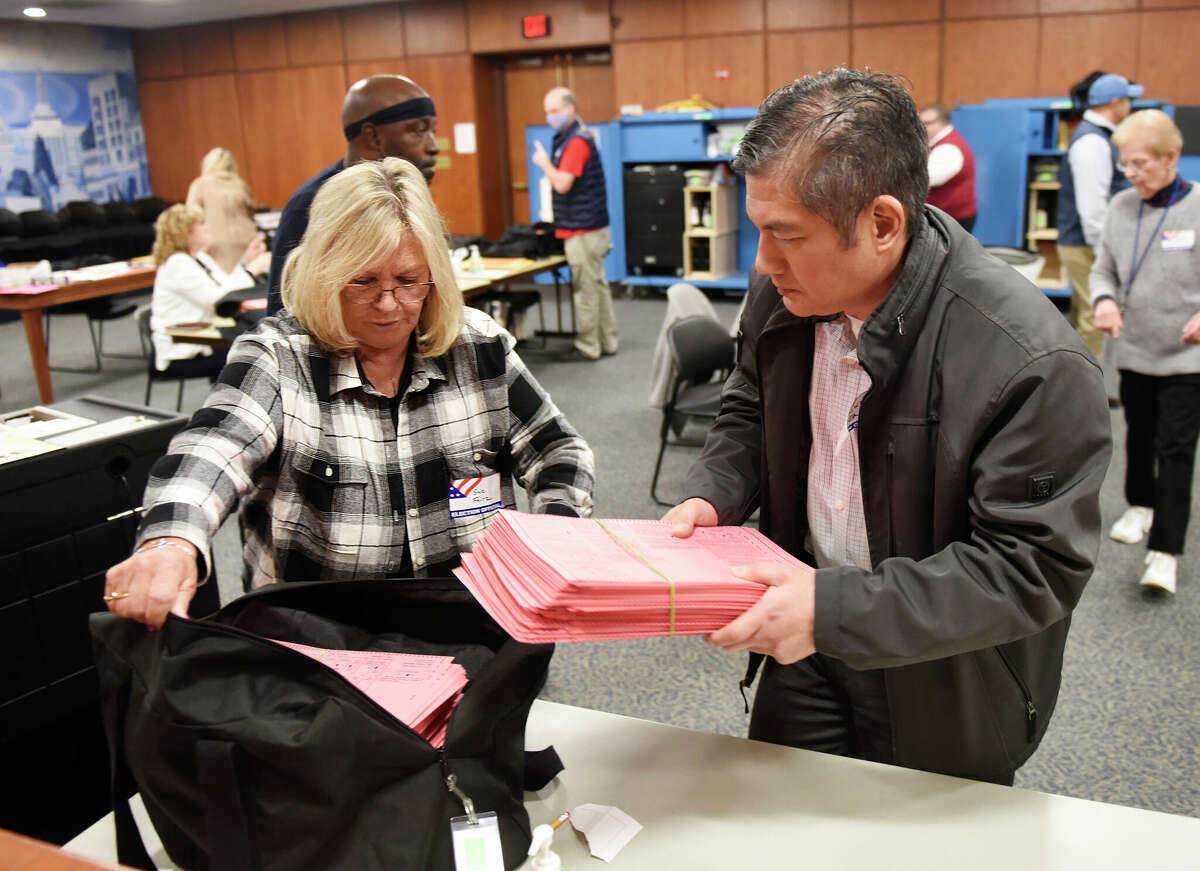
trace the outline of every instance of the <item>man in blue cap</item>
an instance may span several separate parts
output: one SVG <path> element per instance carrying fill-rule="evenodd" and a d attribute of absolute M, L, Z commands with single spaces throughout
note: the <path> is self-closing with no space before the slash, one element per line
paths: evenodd
<path fill-rule="evenodd" d="M 275 314 L 283 307 L 280 290 L 283 269 L 288 255 L 300 242 L 307 227 L 309 208 L 317 192 L 324 183 L 343 169 L 358 162 L 393 157 L 403 158 L 417 166 L 428 183 L 432 181 L 439 149 L 436 138 L 437 117 L 433 101 L 425 90 L 404 75 L 381 75 L 368 76 L 351 86 L 344 101 L 341 119 L 347 146 L 345 155 L 302 185 L 293 195 L 283 210 L 273 243 L 268 295 L 268 314 Z"/>
<path fill-rule="evenodd" d="M 1093 323 L 1088 278 L 1095 257 L 1094 249 L 1099 243 L 1109 201 L 1114 194 L 1131 185 L 1120 168 L 1118 151 L 1111 141 L 1113 131 L 1131 112 L 1131 99 L 1142 96 L 1144 88 L 1116 74 L 1108 73 L 1098 77 L 1087 91 L 1087 108 L 1081 121 L 1070 138 L 1067 153 L 1060 172 L 1061 189 L 1058 194 L 1056 224 L 1058 230 L 1057 251 L 1073 286 L 1070 314 L 1071 323 L 1097 359 L 1101 356 L 1104 335 Z"/>

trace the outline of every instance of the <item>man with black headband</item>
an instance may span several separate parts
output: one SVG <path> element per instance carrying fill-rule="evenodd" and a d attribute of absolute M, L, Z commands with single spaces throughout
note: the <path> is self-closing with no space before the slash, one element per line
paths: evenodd
<path fill-rule="evenodd" d="M 393 157 L 408 160 L 421 171 L 428 183 L 433 179 L 438 151 L 436 136 L 436 109 L 427 92 L 409 78 L 398 75 L 373 75 L 357 82 L 348 90 L 340 117 L 348 144 L 345 156 L 304 183 L 292 196 L 283 210 L 273 244 L 268 297 L 268 314 L 275 314 L 283 307 L 279 284 L 287 257 L 299 243 L 307 228 L 309 207 L 317 192 L 325 182 L 345 168 L 358 162 Z"/>

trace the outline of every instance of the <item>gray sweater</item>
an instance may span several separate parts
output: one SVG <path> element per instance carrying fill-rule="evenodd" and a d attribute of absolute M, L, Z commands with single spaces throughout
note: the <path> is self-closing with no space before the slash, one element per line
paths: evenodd
<path fill-rule="evenodd" d="M 1200 310 L 1200 237 L 1200 206 L 1200 187 L 1194 186 L 1183 198 L 1172 205 L 1156 237 L 1151 240 L 1164 210 L 1146 205 L 1142 210 L 1137 256 L 1140 260 L 1148 242 L 1151 246 L 1130 287 L 1129 280 L 1139 209 L 1143 202 L 1135 189 L 1121 191 L 1111 201 L 1089 283 L 1093 305 L 1100 296 L 1112 296 L 1121 308 L 1124 327 L 1114 346 L 1116 368 L 1154 376 L 1200 373 L 1200 345 L 1184 344 L 1180 336 L 1187 321 Z M 1170 231 L 1190 231 L 1194 237 L 1190 250 L 1164 250 L 1164 234 Z M 1182 240 L 1177 234 L 1173 240 L 1176 245 Z"/>

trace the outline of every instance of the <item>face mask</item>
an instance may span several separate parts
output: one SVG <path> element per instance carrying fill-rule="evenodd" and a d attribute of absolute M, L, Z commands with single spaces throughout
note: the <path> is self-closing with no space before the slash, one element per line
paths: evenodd
<path fill-rule="evenodd" d="M 556 113 L 550 113 L 546 115 L 547 124 L 556 132 L 560 132 L 568 126 L 569 122 L 569 115 L 565 112 L 560 112 Z"/>

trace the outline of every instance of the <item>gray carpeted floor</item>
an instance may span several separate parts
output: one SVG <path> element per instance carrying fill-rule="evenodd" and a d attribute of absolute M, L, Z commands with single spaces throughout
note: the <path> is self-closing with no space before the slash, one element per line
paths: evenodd
<path fill-rule="evenodd" d="M 1144 595 L 1137 585 L 1144 549 L 1140 546 L 1122 546 L 1104 538 L 1098 569 L 1076 613 L 1070 638 L 1060 703 L 1042 747 L 1016 776 L 1020 787 L 1200 817 L 1200 572 L 1195 561 L 1200 523 L 1193 523 L 1180 573 L 1180 591 L 1176 597 Z M 566 340 L 552 340 L 546 352 L 531 342 L 521 350 L 528 365 L 595 450 L 598 470 L 597 510 L 602 517 L 658 517 L 663 510 L 650 501 L 648 485 L 656 451 L 660 413 L 647 405 L 651 354 L 666 307 L 661 295 L 616 301 L 622 341 L 620 354 L 594 363 L 554 363 L 552 353 L 567 348 Z M 715 649 L 694 638 L 558 646 L 544 698 L 705 730 L 742 735 L 746 720 L 737 686 L 745 658 Z M 0 323 L 0 412 L 37 404 L 23 332 L 18 322 Z M 102 375 L 53 374 L 58 398 L 94 392 L 141 403 L 145 386 L 144 368 L 135 361 L 107 359 Z M 81 316 L 56 319 L 52 358 L 62 364 L 86 364 L 90 353 Z M 1116 449 L 1102 504 L 1106 526 L 1123 510 L 1123 420 L 1115 411 L 1113 421 Z M 218 537 L 218 564 L 224 595 L 236 594 L 239 561 L 235 525 L 228 522 Z M 680 448 L 667 451 L 660 492 L 668 498 L 677 491 L 696 450 Z M 119 322 L 106 328 L 106 346 L 126 352 L 137 348 L 132 323 Z M 193 409 L 203 400 L 204 384 L 192 381 L 186 390 L 185 409 Z M 155 387 L 154 404 L 169 406 L 174 400 L 173 386 Z M 730 321 L 737 300 L 715 300 L 720 315 Z"/>

